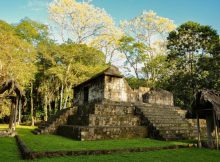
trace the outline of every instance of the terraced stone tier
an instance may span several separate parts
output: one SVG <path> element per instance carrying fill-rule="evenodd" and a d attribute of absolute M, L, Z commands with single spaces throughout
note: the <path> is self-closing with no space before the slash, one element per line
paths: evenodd
<path fill-rule="evenodd" d="M 114 139 L 119 139 L 126 138 L 124 139 L 131 138 L 143 138 L 147 137 L 147 128 L 143 126 L 123 126 L 125 127 L 119 126 L 111 126 L 113 127 L 107 126 L 79 126 L 67 125 L 63 125 L 58 128 L 58 134 L 71 138 L 77 139 L 80 140 L 95 140 Z"/>
<path fill-rule="evenodd" d="M 140 125 L 140 118 L 136 116 L 130 114 L 126 115 L 104 115 L 90 114 L 89 117 L 89 126 L 136 126 Z"/>
<path fill-rule="evenodd" d="M 93 114 L 100 115 L 123 115 L 134 114 L 134 111 L 135 107 L 131 105 L 121 104 L 122 105 L 116 104 L 112 103 L 114 104 L 95 104 L 94 110 Z"/>

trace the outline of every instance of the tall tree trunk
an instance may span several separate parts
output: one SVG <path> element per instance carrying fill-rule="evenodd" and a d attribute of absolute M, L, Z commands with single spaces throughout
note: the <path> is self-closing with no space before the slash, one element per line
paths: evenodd
<path fill-rule="evenodd" d="M 30 100 L 31 104 L 31 126 L 34 126 L 35 122 L 34 124 L 35 120 L 34 122 L 34 111 L 33 98 L 33 82 L 31 82 L 31 87 L 30 98 L 31 102 Z"/>
<path fill-rule="evenodd" d="M 48 106 L 49 110 L 49 116 L 51 116 L 52 109 L 51 106 L 51 99 L 49 98 Z"/>
<path fill-rule="evenodd" d="M 48 115 L 47 102 L 47 96 L 45 94 L 44 99 L 44 121 L 47 121 L 48 119 Z"/>
<path fill-rule="evenodd" d="M 18 109 L 18 126 L 21 122 L 21 107 L 22 109 L 21 99 L 20 98 L 15 102 L 17 103 L 18 102 L 17 106 L 18 104 L 18 108 L 16 108 L 17 110 L 16 109 L 16 113 Z M 16 114 L 16 116 L 17 116 L 17 115 Z"/>
<path fill-rule="evenodd" d="M 60 111 L 63 107 L 62 103 L 63 105 L 63 97 L 64 89 L 64 85 L 62 81 L 60 96 Z"/>
<path fill-rule="evenodd" d="M 56 98 L 58 97 L 55 97 L 54 102 L 54 115 L 57 111 L 58 109 L 58 105 L 57 102 L 60 101 Z"/>
<path fill-rule="evenodd" d="M 10 131 L 14 130 L 14 124 L 15 110 L 15 106 L 16 106 L 14 102 L 13 103 L 13 99 L 12 98 L 11 108 L 10 115 L 9 128 Z"/>
<path fill-rule="evenodd" d="M 66 88 L 66 95 L 63 108 L 66 109 L 67 107 L 67 103 L 69 95 L 68 94 L 68 88 Z"/>
<path fill-rule="evenodd" d="M 69 93 L 71 89 L 72 85 L 70 85 L 70 86 L 66 88 L 66 91 L 67 95 L 65 99 L 64 106 L 64 108 L 67 108 L 67 104 L 69 96 Z"/>
<path fill-rule="evenodd" d="M 13 126 L 14 126 L 13 130 L 15 130 L 17 119 L 18 114 L 20 113 L 19 110 L 19 99 L 20 101 L 19 97 L 16 97 L 15 102 L 15 107 L 14 112 L 15 110 L 14 117 L 14 121 L 12 122 L 14 122 Z M 21 115 L 18 116 L 21 118 Z M 20 118 L 20 120 L 21 120 L 21 119 Z"/>

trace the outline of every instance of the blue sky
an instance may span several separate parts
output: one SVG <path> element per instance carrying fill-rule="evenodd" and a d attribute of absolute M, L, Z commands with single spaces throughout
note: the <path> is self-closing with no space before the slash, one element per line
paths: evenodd
<path fill-rule="evenodd" d="M 160 16 L 166 17 L 173 20 L 175 24 L 179 25 L 189 20 L 195 21 L 205 25 L 210 25 L 220 33 L 220 0 L 93 0 L 93 4 L 101 8 L 104 8 L 114 19 L 118 24 L 120 20 L 126 19 L 130 19 L 140 14 L 144 10 L 152 10 L 156 12 Z M 21 18 L 28 17 L 34 20 L 44 23 L 48 23 L 47 4 L 52 0 L 0 0 L 0 19 L 4 20 L 10 23 L 17 23 Z"/>

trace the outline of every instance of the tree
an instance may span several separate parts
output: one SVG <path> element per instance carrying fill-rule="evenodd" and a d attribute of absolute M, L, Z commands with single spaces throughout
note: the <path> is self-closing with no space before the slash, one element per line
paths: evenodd
<path fill-rule="evenodd" d="M 71 91 L 72 86 L 81 82 L 87 79 L 105 67 L 105 58 L 102 52 L 95 49 L 91 47 L 87 47 L 86 45 L 82 45 L 70 43 L 67 43 L 60 45 L 60 50 L 58 54 L 56 59 L 57 59 L 56 65 L 47 70 L 50 75 L 54 75 L 59 79 L 61 84 L 60 99 L 60 108 L 66 108 L 67 103 L 67 99 L 70 97 Z M 63 101 L 64 98 L 64 103 Z"/>
<path fill-rule="evenodd" d="M 201 82 L 207 81 L 208 77 L 210 77 L 204 70 L 204 64 L 207 69 L 208 67 L 206 63 L 201 61 L 205 59 L 210 61 L 214 58 L 217 58 L 217 54 L 216 50 L 219 46 L 219 37 L 216 31 L 209 26 L 205 26 L 194 22 L 186 22 L 177 28 L 177 30 L 171 32 L 168 37 L 168 43 L 167 47 L 169 51 L 168 60 L 176 60 L 176 65 L 177 71 L 175 72 L 175 76 L 179 76 L 179 79 L 176 81 L 174 89 L 178 90 L 177 93 L 182 93 L 186 92 L 187 99 L 182 99 L 185 105 L 189 105 L 192 100 L 193 95 L 197 89 L 206 87 L 206 83 L 202 86 Z"/>
<path fill-rule="evenodd" d="M 32 20 L 28 18 L 23 18 L 19 23 L 14 26 L 16 34 L 22 39 L 25 40 L 34 46 L 36 50 L 38 50 L 37 48 L 39 43 L 44 41 L 50 41 L 49 38 L 49 34 L 48 27 L 45 25 Z M 32 122 L 31 122 L 33 126 L 34 124 L 34 106 L 33 99 L 34 93 L 33 95 L 34 83 L 34 79 L 36 78 L 34 78 L 29 82 L 31 83 L 27 86 L 26 87 L 30 89 L 29 92 L 31 93 L 27 93 L 30 97 L 30 104 L 27 104 L 30 106 L 30 110 Z M 20 110 L 19 113 L 20 115 Z"/>
<path fill-rule="evenodd" d="M 143 72 L 146 76 L 149 88 L 150 87 L 154 87 L 159 86 L 158 84 L 168 76 L 172 74 L 174 70 L 174 69 L 169 66 L 171 66 L 173 65 L 173 61 L 171 65 L 171 63 L 167 62 L 167 56 L 163 55 L 159 55 L 155 57 L 148 62 L 145 62 L 145 64 L 143 68 L 142 69 Z"/>
<path fill-rule="evenodd" d="M 134 18 L 129 21 L 125 21 L 127 20 L 121 22 L 121 27 L 125 34 L 129 36 L 134 38 L 137 42 L 141 42 L 145 44 L 146 47 L 148 47 L 146 51 L 149 57 L 149 59 L 159 54 L 165 54 L 166 50 L 166 38 L 170 31 L 174 30 L 175 28 L 173 21 L 167 18 L 162 17 L 158 16 L 155 12 L 151 11 L 146 12 L 145 10 L 142 14 Z"/>
<path fill-rule="evenodd" d="M 36 46 L 39 42 L 43 41 L 48 39 L 49 31 L 48 32 L 48 27 L 45 25 L 32 20 L 28 18 L 25 18 L 21 20 L 20 23 L 15 26 L 15 31 L 18 36 L 32 44 Z"/>
<path fill-rule="evenodd" d="M 107 14 L 104 10 L 94 6 L 88 2 L 84 1 L 82 2 L 78 2 L 75 0 L 54 0 L 54 1 L 50 3 L 49 8 L 50 19 L 54 22 L 58 30 L 63 42 L 67 41 L 69 39 L 76 43 L 84 43 L 88 44 L 90 42 L 95 38 L 98 36 L 105 35 L 109 30 L 113 30 L 115 27 L 113 19 Z"/>
<path fill-rule="evenodd" d="M 143 62 L 143 61 L 146 57 L 145 52 L 146 48 L 144 44 L 142 43 L 135 42 L 135 39 L 131 37 L 123 36 L 119 41 L 119 48 L 118 48 L 120 52 L 124 54 L 125 56 L 126 62 L 125 60 L 125 65 L 129 65 L 129 66 L 127 69 L 129 70 L 131 67 L 133 71 L 134 72 L 136 77 L 139 78 L 139 72 L 140 68 L 139 64 Z"/>
<path fill-rule="evenodd" d="M 25 41 L 19 38 L 13 30 L 8 31 L 0 29 L 0 51 L 1 49 L 0 61 L 1 65 L 0 66 L 1 73 L 1 77 L 5 79 L 6 80 L 12 79 L 18 82 L 23 87 L 29 83 L 30 79 L 33 79 L 36 68 L 34 64 L 33 64 L 36 58 L 36 52 L 32 45 Z"/>
<path fill-rule="evenodd" d="M 98 49 L 104 53 L 106 57 L 106 63 L 108 64 L 112 64 L 115 60 L 116 59 L 118 59 L 119 55 L 118 56 L 119 41 L 122 37 L 123 36 L 122 31 L 118 29 L 113 29 L 115 30 L 109 30 L 108 33 L 99 36 L 94 39 L 94 40 L 88 45 L 93 47 L 97 49 Z"/>
<path fill-rule="evenodd" d="M 36 51 L 32 45 L 18 36 L 13 26 L 8 24 L 5 22 L 1 21 L 0 24 L 0 49 L 1 53 L 0 58 L 0 78 L 1 82 L 4 82 L 9 80 L 13 80 L 17 82 L 20 84 L 22 89 L 24 89 L 30 82 L 30 81 L 34 79 L 34 75 L 36 72 L 36 67 L 34 63 L 35 63 L 36 59 Z M 21 115 L 21 109 L 19 106 L 19 116 L 18 120 L 20 123 Z"/>

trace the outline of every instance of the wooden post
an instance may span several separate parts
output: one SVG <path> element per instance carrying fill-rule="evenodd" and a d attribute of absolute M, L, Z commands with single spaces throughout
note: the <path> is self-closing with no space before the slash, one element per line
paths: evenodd
<path fill-rule="evenodd" d="M 208 147 L 213 148 L 214 147 L 212 134 L 212 130 L 213 116 L 212 114 L 207 112 L 206 119 L 207 130 L 208 142 Z"/>
<path fill-rule="evenodd" d="M 202 145 L 201 144 L 201 135 L 200 128 L 199 115 L 197 111 L 196 115 L 197 119 L 197 129 L 198 133 L 197 131 L 198 135 L 198 146 L 200 149 Z"/>
<path fill-rule="evenodd" d="M 214 123 L 215 135 L 216 147 L 217 151 L 219 149 L 218 142 L 218 130 L 216 122 L 216 115 L 214 109 L 213 111 L 213 117 Z"/>

